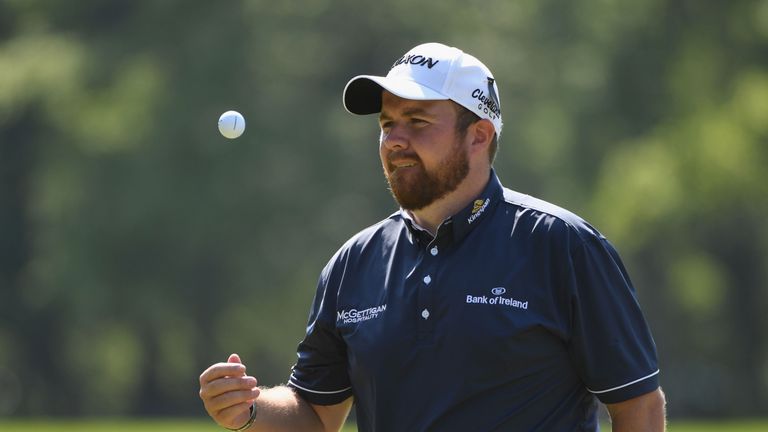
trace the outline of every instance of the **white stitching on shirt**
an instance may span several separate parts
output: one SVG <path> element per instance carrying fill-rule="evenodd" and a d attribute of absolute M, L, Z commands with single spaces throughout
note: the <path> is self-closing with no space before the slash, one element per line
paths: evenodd
<path fill-rule="evenodd" d="M 593 394 L 598 394 L 605 393 L 620 389 L 626 387 L 644 380 L 657 375 L 660 371 L 658 370 L 646 376 L 630 382 L 625 384 L 604 390 L 595 391 L 588 388 L 586 389 Z"/>
<path fill-rule="evenodd" d="M 289 379 L 289 383 L 294 386 L 302 390 L 318 394 L 336 394 L 341 393 L 350 389 L 351 389 L 351 386 L 343 389 L 342 390 L 332 391 L 320 391 L 308 389 L 295 383 L 293 374 Z"/>

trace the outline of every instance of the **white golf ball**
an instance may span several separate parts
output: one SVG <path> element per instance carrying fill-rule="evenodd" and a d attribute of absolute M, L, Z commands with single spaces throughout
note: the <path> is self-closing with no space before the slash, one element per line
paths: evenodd
<path fill-rule="evenodd" d="M 223 136 L 229 139 L 235 139 L 242 135 L 245 129 L 245 121 L 243 116 L 237 111 L 230 110 L 223 113 L 220 117 L 218 123 L 218 129 Z"/>

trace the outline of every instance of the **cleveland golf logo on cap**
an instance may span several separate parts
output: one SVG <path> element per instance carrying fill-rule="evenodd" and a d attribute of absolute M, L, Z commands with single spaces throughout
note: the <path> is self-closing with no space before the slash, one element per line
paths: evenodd
<path fill-rule="evenodd" d="M 481 89 L 475 89 L 472 93 L 472 97 L 479 100 L 482 103 L 477 107 L 490 116 L 491 113 L 495 114 L 496 118 L 501 117 L 501 112 L 500 107 L 494 86 L 494 78 L 490 77 L 487 77 L 487 84 L 488 92 L 487 96 Z"/>
<path fill-rule="evenodd" d="M 426 66 L 430 69 L 440 62 L 430 57 L 426 57 L 422 55 L 414 54 L 407 54 L 398 59 L 392 66 L 392 68 L 402 64 L 409 64 L 419 66 Z"/>

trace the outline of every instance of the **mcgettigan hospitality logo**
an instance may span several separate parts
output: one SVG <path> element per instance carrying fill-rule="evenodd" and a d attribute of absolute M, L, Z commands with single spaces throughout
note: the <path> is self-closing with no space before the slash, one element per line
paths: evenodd
<path fill-rule="evenodd" d="M 387 304 L 376 306 L 361 310 L 355 309 L 337 311 L 337 321 L 340 321 L 344 324 L 357 323 L 377 318 L 386 310 Z"/>

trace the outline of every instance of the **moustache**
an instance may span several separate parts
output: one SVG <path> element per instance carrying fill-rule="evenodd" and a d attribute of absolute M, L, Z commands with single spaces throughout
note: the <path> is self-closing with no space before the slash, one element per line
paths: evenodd
<path fill-rule="evenodd" d="M 392 165 L 396 162 L 405 160 L 410 161 L 414 161 L 420 164 L 421 160 L 419 156 L 416 153 L 399 151 L 391 153 L 387 156 L 387 160 L 388 164 Z"/>

